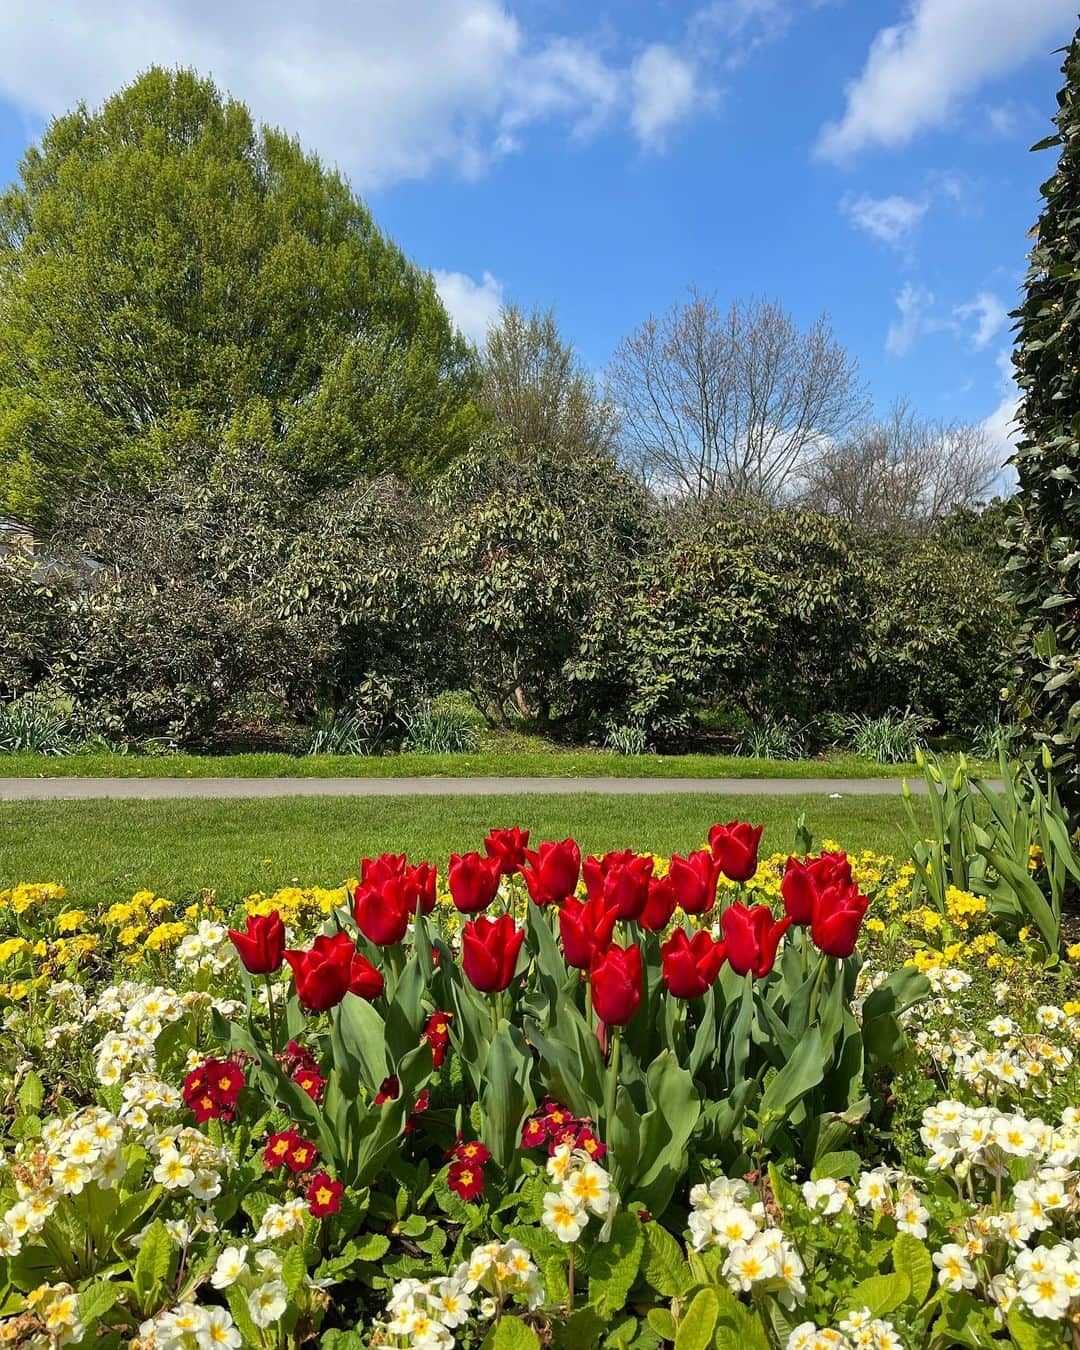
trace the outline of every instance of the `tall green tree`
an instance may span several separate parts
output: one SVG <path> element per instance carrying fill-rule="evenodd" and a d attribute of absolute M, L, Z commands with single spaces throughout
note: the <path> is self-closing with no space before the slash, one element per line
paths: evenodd
<path fill-rule="evenodd" d="M 1016 703 L 1023 726 L 1051 755 L 1061 781 L 1062 793 L 1074 812 L 1080 811 L 1080 448 L 1080 188 L 1080 32 L 1069 46 L 1063 68 L 1065 83 L 1058 96 L 1057 130 L 1034 149 L 1059 148 L 1056 172 L 1041 186 L 1045 205 L 1035 228 L 1024 302 L 1020 310 L 1015 365 L 1022 398 L 1018 419 L 1023 432 L 1012 461 L 1020 478 L 1009 542 L 1007 572 L 1021 622 L 1016 650 Z"/>
<path fill-rule="evenodd" d="M 587 463 L 614 455 L 619 422 L 614 405 L 602 396 L 593 378 L 580 361 L 571 343 L 561 336 L 552 310 L 527 313 L 512 305 L 503 309 L 498 323 L 489 332 L 480 357 L 480 404 L 513 455 L 526 458 L 533 454 Z"/>
<path fill-rule="evenodd" d="M 75 486 L 153 473 L 183 457 L 184 446 L 235 442 L 276 451 L 285 465 L 319 487 L 389 470 L 415 474 L 441 466 L 466 447 L 474 431 L 474 358 L 440 303 L 430 274 L 416 267 L 380 232 L 346 181 L 282 132 L 254 124 L 247 108 L 192 72 L 153 68 L 94 112 L 83 106 L 55 120 L 21 163 L 18 180 L 0 198 L 0 512 L 44 524 Z"/>

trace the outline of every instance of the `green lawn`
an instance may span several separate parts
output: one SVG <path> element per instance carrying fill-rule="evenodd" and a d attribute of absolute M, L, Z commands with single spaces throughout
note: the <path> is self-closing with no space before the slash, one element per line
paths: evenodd
<path fill-rule="evenodd" d="M 515 824 L 531 827 L 534 841 L 573 834 L 588 852 L 623 847 L 667 853 L 700 846 L 712 821 L 742 818 L 765 824 L 764 851 L 790 848 L 798 815 L 804 810 L 815 837 L 830 836 L 849 849 L 903 850 L 901 798 L 841 798 L 682 795 L 654 796 L 552 796 L 520 794 L 494 797 L 346 799 L 339 798 L 131 801 L 29 802 L 0 804 L 0 888 L 18 881 L 62 881 L 79 902 L 113 900 L 146 886 L 176 901 L 209 886 L 229 902 L 256 889 L 265 891 L 293 882 L 334 885 L 357 870 L 360 857 L 391 849 L 444 864 L 449 852 L 478 848 L 488 827 Z"/>
<path fill-rule="evenodd" d="M 44 756 L 26 753 L 0 754 L 0 777 L 276 777 L 398 777 L 421 776 L 464 777 L 493 776 L 522 777 L 572 777 L 591 776 L 668 778 L 678 777 L 737 778 L 871 778 L 919 775 L 915 765 L 882 765 L 844 753 L 813 760 L 785 761 L 699 754 L 625 756 L 581 749 L 512 752 L 483 750 L 470 754 L 432 755 L 413 753 L 364 756 L 253 754 L 206 756 L 179 754 L 152 756 L 87 753 L 64 756 Z"/>

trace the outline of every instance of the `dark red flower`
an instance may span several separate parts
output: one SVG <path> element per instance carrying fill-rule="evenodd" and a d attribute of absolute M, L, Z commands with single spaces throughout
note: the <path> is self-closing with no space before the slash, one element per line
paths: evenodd
<path fill-rule="evenodd" d="M 486 857 L 475 851 L 464 855 L 451 854 L 447 875 L 450 892 L 456 908 L 462 913 L 473 914 L 481 912 L 487 908 L 496 895 L 502 873 L 500 860 L 496 857 Z"/>
<path fill-rule="evenodd" d="M 581 862 L 580 848 L 572 838 L 559 842 L 542 842 L 537 851 L 526 850 L 527 863 L 521 866 L 520 870 L 533 901 L 544 907 L 552 903 L 559 904 L 574 892 L 577 884 Z"/>
<path fill-rule="evenodd" d="M 726 957 L 726 948 L 723 942 L 715 941 L 706 930 L 698 930 L 690 939 L 682 928 L 676 928 L 669 939 L 661 945 L 662 977 L 670 993 L 680 999 L 700 998 L 714 983 Z"/>
<path fill-rule="evenodd" d="M 234 1061 L 209 1058 L 185 1077 L 182 1092 L 183 1101 L 193 1113 L 198 1123 L 213 1119 L 231 1120 L 240 1094 L 245 1085 L 245 1078 L 242 1068 Z"/>
<path fill-rule="evenodd" d="M 351 962 L 349 983 L 348 988 L 350 993 L 370 1001 L 376 999 L 383 993 L 385 985 L 383 974 L 361 953 L 354 949 Z"/>
<path fill-rule="evenodd" d="M 484 841 L 486 854 L 491 858 L 498 861 L 501 874 L 508 876 L 518 872 L 526 859 L 529 836 L 529 830 L 522 830 L 515 826 L 508 829 L 492 829 Z"/>
<path fill-rule="evenodd" d="M 268 1139 L 263 1151 L 263 1159 L 265 1167 L 269 1170 L 285 1166 L 287 1157 L 294 1144 L 303 1142 L 301 1136 L 293 1129 L 273 1133 Z"/>
<path fill-rule="evenodd" d="M 852 884 L 851 866 L 846 854 L 825 852 L 816 857 L 808 857 L 802 862 L 792 857 L 788 858 L 781 884 L 781 889 L 785 910 L 796 925 L 806 926 L 811 923 L 815 897 L 824 889 L 831 886 L 847 886 Z"/>
<path fill-rule="evenodd" d="M 309 1212 L 315 1217 L 322 1218 L 339 1212 L 344 1188 L 342 1183 L 332 1178 L 324 1171 L 319 1171 L 312 1179 L 305 1193 L 309 1206 Z"/>
<path fill-rule="evenodd" d="M 472 1202 L 483 1193 L 484 1185 L 484 1173 L 481 1165 L 464 1160 L 456 1160 L 450 1164 L 448 1172 L 448 1187 L 465 1202 Z"/>
<path fill-rule="evenodd" d="M 513 976 L 525 931 L 517 927 L 510 915 L 504 914 L 494 920 L 482 916 L 465 924 L 462 935 L 462 963 L 465 973 L 475 988 L 486 993 L 500 992 L 508 987 Z"/>
<path fill-rule="evenodd" d="M 608 852 L 601 858 L 591 856 L 586 859 L 582 871 L 590 900 L 599 899 L 622 920 L 633 920 L 639 918 L 646 905 L 653 865 L 653 858 L 628 851 Z"/>
<path fill-rule="evenodd" d="M 593 965 L 590 971 L 590 983 L 592 999 L 597 1015 L 605 1024 L 613 1026 L 625 1025 L 632 1019 L 640 1004 L 642 993 L 643 962 L 640 948 L 636 943 L 624 949 L 612 943 Z"/>
<path fill-rule="evenodd" d="M 559 911 L 558 920 L 564 955 L 568 964 L 579 969 L 589 969 L 596 957 L 603 952 L 610 943 L 617 918 L 616 912 L 606 906 L 602 897 L 583 902 L 571 897 L 565 900 Z"/>
<path fill-rule="evenodd" d="M 483 1167 L 491 1158 L 490 1150 L 480 1141 L 459 1142 L 453 1148 L 453 1156 L 457 1160 Z"/>
<path fill-rule="evenodd" d="M 752 878 L 757 868 L 758 849 L 763 827 L 735 821 L 725 825 L 715 824 L 709 832 L 709 842 L 713 855 L 725 876 L 735 882 L 746 882 Z"/>
<path fill-rule="evenodd" d="M 417 1127 L 417 1118 L 429 1109 L 430 1101 L 430 1091 L 426 1087 L 421 1093 L 412 1109 L 404 1127 L 403 1133 L 412 1133 Z"/>
<path fill-rule="evenodd" d="M 422 1034 L 423 1039 L 427 1041 L 431 1047 L 433 1059 L 433 1067 L 438 1069 L 444 1061 L 447 1047 L 449 1043 L 449 1025 L 454 1014 L 436 1010 L 428 1019 Z"/>
<path fill-rule="evenodd" d="M 652 932 L 661 932 L 666 928 L 672 917 L 677 903 L 676 894 L 667 876 L 661 878 L 651 877 L 649 881 L 648 897 L 644 908 L 638 920 L 646 930 Z"/>
<path fill-rule="evenodd" d="M 321 1102 L 322 1092 L 326 1081 L 315 1069 L 300 1067 L 294 1073 L 292 1079 L 313 1101 Z"/>
<path fill-rule="evenodd" d="M 285 957 L 293 970 L 298 999 L 303 1006 L 313 1012 L 325 1011 L 341 1002 L 349 988 L 352 972 L 352 962 L 357 953 L 353 942 L 346 933 L 340 932 L 333 936 L 321 935 L 315 938 L 311 949 L 306 951 L 285 951 Z"/>
<path fill-rule="evenodd" d="M 815 896 L 810 931 L 811 938 L 820 951 L 833 957 L 846 958 L 853 953 L 869 903 L 867 897 L 860 893 L 856 884 L 828 886 Z"/>
<path fill-rule="evenodd" d="M 770 909 L 764 905 L 746 906 L 740 903 L 734 903 L 724 910 L 721 919 L 726 944 L 727 960 L 736 974 L 752 973 L 755 978 L 761 978 L 772 970 L 780 939 L 791 925 L 790 916 L 775 923 Z"/>
<path fill-rule="evenodd" d="M 525 1122 L 522 1128 L 521 1147 L 526 1148 L 537 1147 L 545 1142 L 548 1132 L 545 1117 L 534 1115 Z"/>
<path fill-rule="evenodd" d="M 268 915 L 247 915 L 246 920 L 246 932 L 229 929 L 229 935 L 244 966 L 251 974 L 270 974 L 280 969 L 283 963 L 286 936 L 285 927 L 279 913 L 276 909 Z"/>
<path fill-rule="evenodd" d="M 425 917 L 431 913 L 436 903 L 437 869 L 427 862 L 423 862 L 415 866 L 406 868 L 403 878 L 412 893 L 411 912 L 415 912 L 417 901 L 419 901 L 421 912 Z"/>
<path fill-rule="evenodd" d="M 387 1102 L 397 1100 L 400 1094 L 400 1083 L 397 1075 L 391 1075 L 384 1079 L 374 1099 L 374 1105 L 382 1105 Z"/>
<path fill-rule="evenodd" d="M 574 1146 L 588 1154 L 594 1161 L 598 1161 L 604 1157 L 607 1151 L 606 1145 L 596 1136 L 591 1127 L 586 1124 L 581 1124 L 578 1129 Z"/>
<path fill-rule="evenodd" d="M 677 903 L 687 914 L 701 914 L 710 911 L 715 903 L 717 885 L 722 870 L 721 863 L 707 850 L 694 851 L 685 859 L 678 855 L 672 855 L 667 879 L 675 894 Z"/>

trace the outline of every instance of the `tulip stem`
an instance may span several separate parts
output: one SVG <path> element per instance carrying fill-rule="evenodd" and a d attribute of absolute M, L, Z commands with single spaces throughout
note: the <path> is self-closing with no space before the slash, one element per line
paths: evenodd
<path fill-rule="evenodd" d="M 611 1135 L 616 1106 L 616 1098 L 620 1060 L 621 1026 L 610 1027 L 611 1035 L 610 1052 L 607 1081 L 605 1087 L 605 1127 L 606 1135 L 604 1142 L 610 1147 Z"/>
<path fill-rule="evenodd" d="M 266 987 L 270 1034 L 270 1048 L 272 1054 L 276 1052 L 277 1040 L 277 1029 L 275 1003 L 272 983 L 269 972 L 264 972 L 264 978 Z"/>
<path fill-rule="evenodd" d="M 808 1019 L 808 1027 L 813 1025 L 817 1014 L 819 999 L 826 969 L 829 963 L 830 959 L 824 952 L 821 957 L 819 966 L 811 992 Z"/>

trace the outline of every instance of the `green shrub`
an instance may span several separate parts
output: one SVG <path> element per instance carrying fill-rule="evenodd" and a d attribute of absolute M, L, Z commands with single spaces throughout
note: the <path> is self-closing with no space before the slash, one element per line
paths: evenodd
<path fill-rule="evenodd" d="M 30 694 L 0 707 L 0 753 L 26 751 L 51 756 L 70 754 L 77 746 L 79 737 L 78 728 L 68 714 L 38 695 Z"/>
<path fill-rule="evenodd" d="M 399 716 L 403 727 L 402 750 L 434 755 L 460 753 L 472 751 L 478 747 L 477 733 L 460 710 L 427 702 L 411 710 L 407 710 Z"/>
<path fill-rule="evenodd" d="M 850 749 L 857 755 L 886 765 L 913 761 L 918 750 L 925 748 L 925 733 L 933 726 L 932 719 L 908 710 L 902 712 L 888 711 L 878 716 L 857 715 L 848 719 L 846 726 Z"/>
<path fill-rule="evenodd" d="M 747 757 L 780 760 L 793 760 L 805 758 L 807 753 L 807 728 L 786 717 L 775 718 L 767 713 L 747 724 L 735 749 L 738 755 Z"/>

